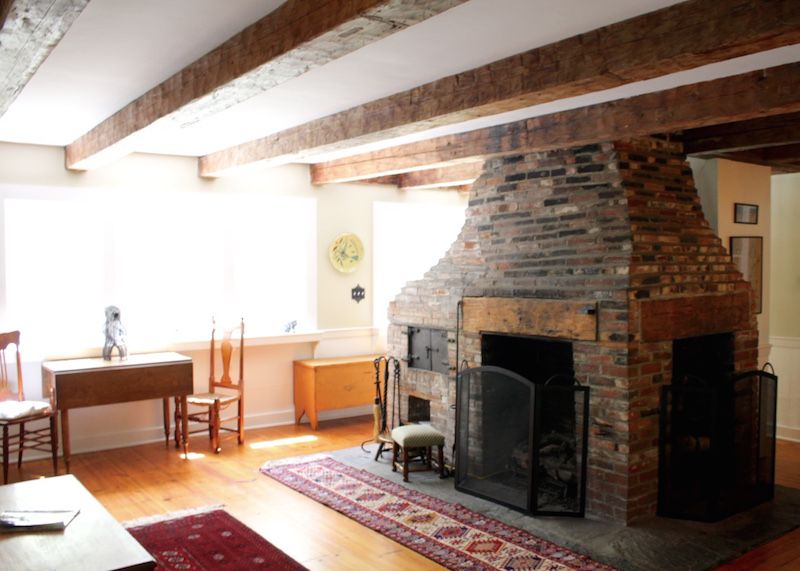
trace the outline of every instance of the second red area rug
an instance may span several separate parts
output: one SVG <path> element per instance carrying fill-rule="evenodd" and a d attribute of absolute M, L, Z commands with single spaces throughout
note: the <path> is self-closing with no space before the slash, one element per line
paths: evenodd
<path fill-rule="evenodd" d="M 301 571 L 306 569 L 245 525 L 223 510 L 213 510 L 186 516 L 173 518 L 145 525 L 133 525 L 127 529 L 157 561 L 156 571 L 232 571 L 264 569 L 274 571 Z"/>

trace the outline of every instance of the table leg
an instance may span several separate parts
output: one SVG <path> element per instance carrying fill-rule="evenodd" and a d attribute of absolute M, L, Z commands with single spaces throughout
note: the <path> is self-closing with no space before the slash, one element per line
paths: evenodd
<path fill-rule="evenodd" d="M 176 396 L 174 399 L 175 412 L 174 415 L 175 428 L 174 437 L 174 444 L 176 449 L 180 448 L 181 443 L 182 441 L 180 433 L 181 419 L 180 421 L 181 416 L 180 397 Z"/>
<path fill-rule="evenodd" d="M 188 420 L 187 415 L 188 407 L 186 394 L 180 397 L 181 417 L 181 437 L 185 459 L 188 459 Z"/>
<path fill-rule="evenodd" d="M 165 439 L 166 446 L 169 447 L 170 420 L 170 411 L 169 398 L 163 398 L 163 419 Z"/>
<path fill-rule="evenodd" d="M 63 409 L 60 411 L 61 419 L 62 447 L 66 473 L 70 474 L 70 443 L 69 420 L 68 409 Z"/>

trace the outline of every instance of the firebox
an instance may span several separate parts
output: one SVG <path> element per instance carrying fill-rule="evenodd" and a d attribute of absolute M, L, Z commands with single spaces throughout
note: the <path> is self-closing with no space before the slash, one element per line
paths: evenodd
<path fill-rule="evenodd" d="M 777 377 L 762 370 L 733 374 L 733 335 L 719 334 L 675 341 L 673 345 L 673 383 L 662 388 L 658 515 L 703 521 L 716 521 L 773 498 L 774 482 Z"/>
<path fill-rule="evenodd" d="M 491 500 L 522 511 L 539 515 L 564 515 L 583 516 L 585 509 L 585 490 L 587 455 L 589 389 L 577 384 L 572 375 L 572 350 L 571 343 L 505 335 L 483 335 L 484 358 L 489 364 L 461 371 L 458 377 L 457 419 L 456 489 Z M 504 362 L 509 368 L 490 364 Z"/>
<path fill-rule="evenodd" d="M 430 400 L 418 397 L 414 395 L 408 395 L 408 408 L 407 421 L 410 423 L 430 422 L 431 417 L 430 410 Z"/>

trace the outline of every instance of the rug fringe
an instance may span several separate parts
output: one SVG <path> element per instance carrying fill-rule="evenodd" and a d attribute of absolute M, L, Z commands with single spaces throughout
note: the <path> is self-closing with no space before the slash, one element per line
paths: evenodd
<path fill-rule="evenodd" d="M 123 522 L 122 524 L 126 529 L 148 525 L 199 514 L 221 509 L 224 509 L 224 504 L 216 504 L 181 510 L 164 514 L 158 514 L 139 518 Z"/>
<path fill-rule="evenodd" d="M 292 464 L 301 464 L 318 461 L 323 459 L 330 458 L 330 455 L 325 453 L 317 453 L 312 455 L 297 457 L 293 457 L 275 460 L 271 460 L 266 462 L 261 466 L 261 470 Z"/>

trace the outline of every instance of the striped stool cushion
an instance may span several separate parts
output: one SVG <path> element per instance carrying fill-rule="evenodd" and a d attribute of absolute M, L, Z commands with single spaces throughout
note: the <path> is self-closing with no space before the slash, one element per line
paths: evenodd
<path fill-rule="evenodd" d="M 401 448 L 411 448 L 440 446 L 444 446 L 444 436 L 435 429 L 427 425 L 420 425 L 412 424 L 394 428 L 391 432 L 392 440 L 398 444 Z"/>

